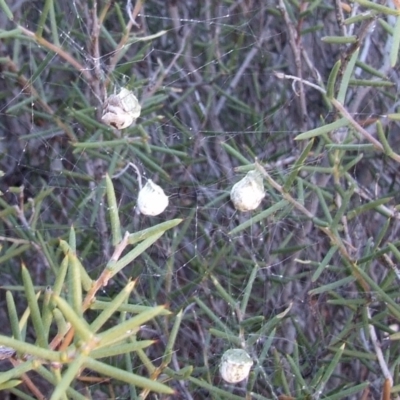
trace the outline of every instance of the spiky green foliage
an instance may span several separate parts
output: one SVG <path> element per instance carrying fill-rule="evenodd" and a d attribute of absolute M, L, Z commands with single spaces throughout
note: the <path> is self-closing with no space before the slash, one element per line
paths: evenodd
<path fill-rule="evenodd" d="M 381 4 L 371 1 L 228 1 L 185 2 L 150 0 L 143 2 L 75 1 L 13 2 L 0 0 L 1 73 L 0 90 L 1 169 L 5 172 L 1 183 L 0 211 L 2 250 L 0 257 L 5 293 L 0 355 L 4 358 L 0 380 L 0 388 L 22 398 L 147 398 L 153 390 L 166 400 L 173 389 L 179 398 L 248 399 L 331 399 L 396 396 L 400 390 L 397 323 L 400 318 L 398 299 L 399 269 L 399 162 L 397 78 L 400 26 L 398 2 Z M 143 111 L 135 123 L 121 132 L 103 124 L 101 116 L 108 97 L 124 88 L 134 91 Z M 140 180 L 125 167 L 131 162 L 169 194 L 169 208 L 155 219 L 133 213 Z M 262 176 L 267 193 L 259 208 L 249 214 L 235 211 L 229 200 L 230 188 L 252 169 Z M 248 380 L 236 385 L 225 384 L 218 375 L 219 359 L 228 348 L 242 348 L 253 357 L 254 366 Z M 154 304 L 167 304 L 169 311 Z"/>

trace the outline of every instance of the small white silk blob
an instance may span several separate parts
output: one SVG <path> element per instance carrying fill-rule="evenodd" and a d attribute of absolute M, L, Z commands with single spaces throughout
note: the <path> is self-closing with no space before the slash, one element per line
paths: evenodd
<path fill-rule="evenodd" d="M 162 188 L 150 179 L 146 182 L 144 187 L 140 189 L 137 201 L 137 207 L 140 212 L 145 215 L 151 216 L 155 216 L 161 214 L 165 210 L 168 205 L 169 201 L 168 196 L 166 196 Z"/>
<path fill-rule="evenodd" d="M 236 210 L 244 212 L 251 211 L 255 209 L 260 205 L 262 200 L 265 196 L 263 181 L 261 174 L 255 170 L 247 172 L 246 176 L 239 181 L 233 186 L 231 190 L 230 197 L 233 203 Z"/>

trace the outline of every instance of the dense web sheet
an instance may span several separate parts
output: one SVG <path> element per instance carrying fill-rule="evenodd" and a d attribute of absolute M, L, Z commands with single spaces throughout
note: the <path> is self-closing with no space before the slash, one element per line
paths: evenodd
<path fill-rule="evenodd" d="M 237 160 L 225 165 L 226 158 L 218 153 L 226 153 L 221 144 L 238 141 L 242 145 L 249 136 L 256 136 L 256 149 L 243 147 L 243 156 L 251 163 L 255 157 L 263 161 L 270 152 L 270 146 L 285 154 L 287 143 L 273 143 L 271 135 L 286 136 L 290 132 L 270 130 L 264 121 L 274 119 L 278 125 L 285 118 L 279 114 L 294 101 L 294 94 L 288 91 L 289 97 L 273 111 L 262 113 L 254 123 L 243 118 L 245 126 L 233 126 L 234 117 L 222 118 L 227 127 L 221 126 L 221 131 L 215 131 L 202 121 L 210 111 L 206 107 L 202 86 L 212 85 L 208 68 L 216 69 L 232 61 L 231 54 L 236 51 L 238 64 L 249 52 L 260 53 L 252 56 L 262 60 L 268 57 L 268 50 L 258 49 L 260 24 L 259 15 L 264 9 L 256 8 L 249 10 L 249 19 L 237 25 L 231 20 L 241 16 L 240 9 L 229 13 L 229 7 L 220 6 L 217 15 L 204 20 L 193 18 L 179 18 L 175 21 L 169 16 L 141 13 L 137 18 L 147 26 L 165 30 L 161 38 L 135 47 L 142 53 L 133 64 L 127 55 L 118 63 L 107 89 L 108 94 L 116 92 L 131 82 L 139 99 L 152 86 L 162 63 L 166 63 L 177 55 L 177 42 L 185 30 L 190 30 L 192 35 L 212 35 L 214 30 L 227 31 L 219 40 L 238 34 L 243 43 L 225 52 L 211 54 L 206 47 L 195 50 L 188 63 L 194 70 L 188 70 L 188 65 L 175 63 L 162 85 L 160 92 L 167 94 L 163 107 L 149 118 L 144 114 L 139 122 L 142 126 L 150 119 L 154 121 L 141 130 L 136 127 L 115 134 L 131 138 L 147 132 L 149 144 L 168 150 L 184 148 L 186 157 L 169 157 L 159 152 L 151 158 L 164 175 L 146 165 L 138 155 L 129 150 L 104 146 L 98 152 L 106 158 L 104 162 L 89 160 L 85 152 L 70 154 L 71 148 L 56 138 L 64 133 L 50 128 L 44 135 L 37 112 L 38 104 L 33 101 L 25 105 L 32 111 L 20 119 L 19 135 L 24 134 L 19 151 L 9 152 L 10 166 L 17 165 L 28 190 L 37 191 L 41 186 L 30 187 L 29 175 L 45 175 L 50 186 L 58 189 L 58 199 L 69 203 L 73 212 L 65 222 L 90 227 L 95 225 L 82 210 L 80 195 L 88 196 L 81 186 L 80 177 L 92 178 L 90 174 L 100 174 L 108 169 L 111 157 L 115 174 L 132 161 L 140 168 L 145 179 L 155 177 L 164 186 L 171 198 L 171 211 L 178 215 L 195 210 L 194 224 L 203 212 L 216 214 L 214 229 L 228 240 L 227 231 L 243 219 L 229 204 L 229 191 L 233 183 L 242 177 L 243 173 L 235 174 L 233 167 L 241 164 Z M 43 94 L 50 98 L 54 94 L 54 112 L 71 126 L 75 134 L 84 138 L 91 137 L 74 117 L 73 112 L 88 112 L 79 109 L 80 104 L 64 101 L 63 94 L 73 87 L 78 87 L 81 95 L 89 95 L 85 101 L 98 114 L 106 95 L 103 91 L 100 98 L 83 74 L 63 72 L 64 60 L 51 53 L 42 67 L 48 67 L 47 79 L 39 79 L 35 70 L 42 54 L 32 45 L 28 45 L 29 58 L 28 85 L 37 83 Z M 87 71 L 92 72 L 99 66 L 100 79 L 106 80 L 109 73 L 109 60 L 117 53 L 106 48 L 97 60 L 87 48 L 91 33 L 89 25 L 84 19 L 80 4 L 73 2 L 67 8 L 65 30 L 60 29 L 59 42 L 61 47 L 70 50 Z M 146 218 L 139 218 L 132 212 L 138 189 L 135 174 L 131 171 L 122 177 L 121 201 L 126 202 L 126 218 L 135 218 L 138 228 L 147 223 Z M 245 62 L 241 66 L 244 71 L 236 77 L 237 69 L 219 72 L 221 89 L 228 93 L 234 91 L 232 80 L 245 80 L 245 86 L 252 84 L 246 81 L 263 72 Z M 244 234 L 250 239 L 250 255 L 255 242 L 261 241 L 267 228 L 261 225 L 258 230 Z M 194 87 L 194 93 L 189 96 L 182 110 L 171 107 L 188 87 Z M 220 96 L 215 107 L 232 115 L 241 110 L 225 110 L 226 96 Z M 92 192 L 86 199 L 88 205 L 97 202 L 96 193 L 97 185 L 91 185 Z M 21 90 L 1 111 L 6 111 L 25 94 Z M 187 122 L 192 112 L 185 107 L 200 110 L 200 116 L 194 115 L 193 126 Z M 134 70 L 137 64 L 144 65 L 150 70 L 149 76 Z M 290 158 L 287 164 L 283 162 L 280 168 L 284 175 L 290 167 Z M 271 31 L 268 41 L 281 34 Z M 196 6 L 184 12 L 196 14 Z M 265 68 L 266 79 L 271 76 L 271 71 Z M 194 240 L 191 244 L 196 251 L 198 243 Z M 193 83 L 193 75 L 202 81 Z M 113 139 L 113 134 L 108 132 L 110 136 L 102 140 Z M 82 34 L 76 37 L 75 28 Z M 218 223 L 219 218 L 224 219 L 224 224 Z M 71 173 L 67 180 L 65 170 Z M 82 216 L 77 222 L 75 214 Z M 139 30 L 138 37 L 145 36 Z M 209 168 L 203 168 L 207 163 L 211 164 Z M 180 180 L 173 179 L 180 174 Z"/>

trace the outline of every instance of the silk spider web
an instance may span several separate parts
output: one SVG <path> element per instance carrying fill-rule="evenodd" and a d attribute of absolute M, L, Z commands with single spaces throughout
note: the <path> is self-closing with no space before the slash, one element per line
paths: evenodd
<path fill-rule="evenodd" d="M 44 36 L 58 40 L 58 45 L 85 67 L 80 71 L 74 70 L 62 57 L 32 43 L 25 44 L 26 54 L 20 54 L 20 61 L 27 63 L 23 74 L 29 79 L 1 108 L 20 141 L 12 144 L 7 140 L 7 154 L 2 164 L 7 184 L 13 187 L 24 185 L 24 202 L 46 186 L 54 191 L 44 205 L 38 225 L 43 236 L 48 239 L 65 233 L 65 228 L 73 224 L 78 234 L 83 233 L 78 249 L 90 260 L 90 273 L 95 273 L 103 267 L 111 251 L 102 178 L 106 172 L 116 175 L 129 163 L 135 163 L 145 180 L 151 179 L 164 188 L 171 202 L 165 213 L 154 219 L 135 213 L 138 188 L 137 175 L 130 170 L 114 180 L 123 228 L 134 232 L 171 218 L 183 218 L 180 229 L 169 232 L 140 258 L 130 269 L 104 289 L 104 297 L 111 297 L 121 289 L 129 277 L 139 277 L 137 291 L 154 303 L 168 302 L 172 308 L 184 307 L 193 318 L 186 327 L 192 329 L 196 322 L 194 297 L 209 298 L 221 321 L 230 327 L 235 324 L 237 315 L 219 297 L 205 277 L 215 275 L 233 299 L 240 299 L 244 294 L 249 272 L 255 264 L 260 266 L 255 292 L 264 301 L 251 304 L 249 314 L 272 316 L 294 304 L 293 309 L 302 325 L 319 318 L 319 306 L 307 296 L 315 253 L 322 254 L 328 243 L 309 226 L 309 222 L 287 206 L 236 234 L 229 233 L 236 227 L 283 198 L 271 187 L 266 184 L 266 197 L 258 211 L 242 214 L 234 209 L 229 199 L 229 190 L 246 172 L 237 168 L 252 164 L 256 158 L 278 182 L 290 174 L 302 147 L 293 145 L 293 137 L 305 130 L 299 118 L 296 87 L 287 82 L 277 80 L 273 70 L 285 70 L 292 61 L 288 49 L 286 29 L 268 11 L 271 5 L 257 2 L 188 2 L 179 6 L 174 2 L 148 1 L 137 17 L 131 40 L 119 50 L 115 50 L 123 33 L 120 16 L 128 23 L 125 4 L 115 4 L 99 35 L 99 56 L 93 50 L 92 15 L 84 2 L 75 0 L 62 6 L 65 15 L 58 25 L 58 37 L 46 30 Z M 141 101 L 142 113 L 136 124 L 118 133 L 102 125 L 99 118 L 105 96 L 119 91 L 123 87 L 129 87 Z M 73 147 L 70 140 L 37 100 L 29 98 L 28 86 L 33 86 L 59 119 L 70 127 L 78 142 L 105 143 L 99 147 Z M 316 144 L 313 156 L 307 159 L 302 177 L 317 185 L 318 181 L 314 167 L 323 166 L 328 156 L 326 150 Z M 309 130 L 329 116 L 319 95 L 310 90 Z M 26 28 L 35 31 L 39 26 L 26 13 L 39 14 L 40 10 L 27 3 L 23 7 Z M 295 338 L 293 330 L 279 333 L 280 347 L 291 351 Z M 314 62 L 321 72 L 332 66 L 325 57 Z M 217 369 L 217 356 L 223 352 L 219 342 L 210 363 Z M 342 277 L 336 268 L 326 274 L 327 281 Z M 310 337 L 324 336 L 316 322 Z M 309 198 L 307 188 L 300 188 L 306 205 Z M 371 115 L 366 104 L 365 115 L 358 113 L 359 118 Z M 20 202 L 18 196 L 9 192 L 9 196 Z M 115 55 L 119 61 L 112 65 Z"/>

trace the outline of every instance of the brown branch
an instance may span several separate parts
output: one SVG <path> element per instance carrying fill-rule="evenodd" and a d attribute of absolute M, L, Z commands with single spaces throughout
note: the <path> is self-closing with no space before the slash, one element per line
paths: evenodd
<path fill-rule="evenodd" d="M 288 30 L 289 40 L 290 46 L 292 50 L 294 56 L 297 76 L 300 78 L 299 93 L 299 105 L 301 117 L 301 123 L 302 129 L 305 129 L 305 124 L 308 113 L 306 104 L 305 95 L 302 77 L 302 67 L 301 50 L 300 37 L 298 37 L 295 27 L 294 27 L 286 8 L 286 6 L 283 0 L 279 0 L 279 8 L 281 12 Z"/>
<path fill-rule="evenodd" d="M 21 377 L 23 381 L 26 386 L 37 399 L 42 400 L 46 400 L 46 398 L 32 381 L 26 373 L 25 373 L 21 375 Z M 23 362 L 10 357 L 9 361 L 13 364 L 14 368 L 21 364 Z"/>
<path fill-rule="evenodd" d="M 382 372 L 385 379 L 389 381 L 391 388 L 393 385 L 393 378 L 390 371 L 388 367 L 384 356 L 380 345 L 378 339 L 375 329 L 375 327 L 371 324 L 369 324 L 369 327 L 370 337 L 374 347 L 375 353 L 379 363 Z M 368 320 L 372 320 L 371 312 L 369 307 L 367 307 L 367 310 Z"/>
<path fill-rule="evenodd" d="M 338 246 L 338 249 L 343 258 L 349 263 L 353 276 L 356 278 L 360 285 L 366 293 L 370 293 L 370 289 L 367 283 L 362 277 L 357 270 L 355 261 L 352 258 L 348 252 L 341 239 L 338 235 L 331 231 L 330 227 L 326 227 L 316 224 L 316 227 L 328 236 L 332 244 Z M 262 174 L 270 185 L 281 194 L 282 197 L 289 202 L 292 206 L 298 210 L 306 216 L 311 220 L 315 220 L 315 216 L 311 212 L 295 199 L 287 192 L 285 191 L 283 187 L 274 180 L 270 175 L 260 164 L 256 163 L 256 167 L 258 171 Z"/>
<path fill-rule="evenodd" d="M 132 26 L 136 24 L 135 19 L 139 13 L 142 6 L 143 0 L 137 0 L 133 12 L 128 14 L 130 19 L 126 27 L 126 30 L 120 41 L 117 46 L 111 59 L 108 69 L 108 75 L 105 84 L 105 89 L 109 86 L 111 79 L 111 75 L 115 68 L 118 61 L 119 61 L 121 49 L 125 46 L 129 38 Z"/>
<path fill-rule="evenodd" d="M 97 1 L 95 1 L 93 6 L 92 13 L 92 26 L 91 43 L 91 47 L 92 57 L 94 65 L 94 70 L 96 78 L 93 82 L 93 89 L 100 102 L 104 100 L 105 93 L 102 93 L 100 86 L 101 76 L 102 74 L 100 62 L 100 56 L 99 39 L 100 29 L 101 25 L 97 15 Z M 98 108 L 98 113 L 97 117 L 100 118 L 101 114 L 101 108 Z"/>
<path fill-rule="evenodd" d="M 107 285 L 108 281 L 112 276 L 112 271 L 106 267 L 103 271 L 100 276 L 93 284 L 86 296 L 83 302 L 82 309 L 84 312 L 88 309 L 92 303 L 99 289 Z M 109 263 L 118 261 L 121 255 L 128 244 L 129 232 L 126 232 L 122 240 L 116 247 L 113 254 L 110 259 Z M 72 326 L 66 333 L 64 341 L 60 347 L 60 351 L 66 350 L 72 341 L 74 337 L 75 331 Z"/>
<path fill-rule="evenodd" d="M 177 52 L 172 60 L 165 70 L 164 70 L 158 78 L 154 85 L 151 86 L 151 88 L 146 90 L 143 95 L 142 100 L 143 101 L 148 98 L 152 96 L 158 89 L 162 84 L 164 80 L 171 70 L 179 58 L 180 57 L 181 57 L 186 45 L 186 42 L 189 35 L 189 31 L 187 31 L 182 41 L 181 46 L 178 52 Z"/>
<path fill-rule="evenodd" d="M 32 38 L 36 43 L 54 52 L 69 63 L 78 71 L 84 76 L 84 78 L 90 82 L 92 81 L 92 77 L 87 68 L 82 65 L 73 57 L 69 53 L 65 52 L 62 48 L 57 46 L 52 43 L 48 42 L 47 40 L 42 37 L 37 36 L 35 33 L 19 25 L 18 26 L 22 33 L 23 33 L 27 36 Z"/>
<path fill-rule="evenodd" d="M 375 148 L 383 152 L 385 152 L 383 145 L 376 139 L 357 122 L 346 109 L 339 101 L 335 99 L 331 99 L 331 101 L 334 106 L 350 123 L 361 135 L 371 143 L 373 144 Z M 400 162 L 400 155 L 393 152 L 387 155 L 395 160 L 395 161 Z"/>
<path fill-rule="evenodd" d="M 373 144 L 376 149 L 386 154 L 383 145 L 358 123 L 346 109 L 338 100 L 334 98 L 330 100 L 333 105 L 350 123 L 353 127 L 358 132 L 368 141 Z M 280 79 L 291 79 L 297 81 L 314 88 L 324 94 L 326 94 L 326 91 L 317 85 L 295 76 L 289 75 L 284 74 L 279 72 L 274 72 L 275 76 Z M 400 162 L 400 155 L 394 152 L 389 152 L 388 156 L 398 162 Z"/>

